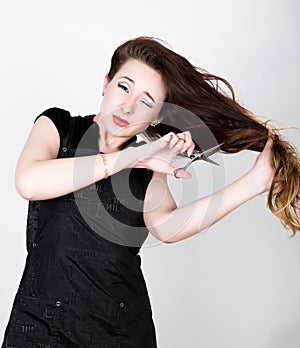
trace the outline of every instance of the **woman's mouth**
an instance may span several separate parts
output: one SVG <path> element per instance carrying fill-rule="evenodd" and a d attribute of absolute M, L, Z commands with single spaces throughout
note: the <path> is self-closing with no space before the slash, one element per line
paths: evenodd
<path fill-rule="evenodd" d="M 118 125 L 119 126 L 124 127 L 129 125 L 129 123 L 124 119 L 117 116 L 113 114 L 112 116 L 114 123 Z"/>

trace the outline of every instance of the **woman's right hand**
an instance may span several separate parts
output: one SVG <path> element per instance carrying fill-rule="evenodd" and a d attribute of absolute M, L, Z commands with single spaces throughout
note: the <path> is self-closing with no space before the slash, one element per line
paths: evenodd
<path fill-rule="evenodd" d="M 136 162 L 134 167 L 139 168 L 146 168 L 157 172 L 164 173 L 169 175 L 174 176 L 174 171 L 175 169 L 172 165 L 172 160 L 181 152 L 187 152 L 188 156 L 190 156 L 194 150 L 195 146 L 189 131 L 184 132 L 175 134 L 174 132 L 170 132 L 158 139 L 154 141 L 144 145 L 135 148 L 136 152 Z M 182 170 L 177 173 L 177 177 L 184 178 L 192 178 L 191 174 L 188 171 Z"/>
<path fill-rule="evenodd" d="M 260 194 L 270 190 L 271 185 L 273 181 L 276 170 L 275 169 L 272 162 L 272 153 L 273 141 L 274 133 L 270 130 L 268 135 L 268 139 L 265 145 L 263 150 L 257 157 L 255 163 L 249 172 L 253 176 L 253 180 L 256 184 L 260 190 Z"/>

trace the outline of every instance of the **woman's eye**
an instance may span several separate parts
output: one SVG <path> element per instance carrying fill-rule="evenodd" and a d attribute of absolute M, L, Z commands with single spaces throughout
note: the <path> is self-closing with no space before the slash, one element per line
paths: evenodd
<path fill-rule="evenodd" d="M 118 87 L 122 88 L 124 91 L 129 92 L 129 90 L 127 86 L 121 83 L 118 83 Z"/>
<path fill-rule="evenodd" d="M 142 100 L 142 104 L 143 102 L 147 107 L 152 108 L 153 106 L 148 102 L 144 100 Z"/>

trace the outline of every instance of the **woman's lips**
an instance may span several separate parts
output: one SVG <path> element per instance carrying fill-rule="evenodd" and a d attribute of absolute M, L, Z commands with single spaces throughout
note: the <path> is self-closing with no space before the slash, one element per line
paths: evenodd
<path fill-rule="evenodd" d="M 129 124 L 126 120 L 119 117 L 115 115 L 112 115 L 112 116 L 114 123 L 118 125 L 119 126 L 124 127 L 129 125 Z"/>

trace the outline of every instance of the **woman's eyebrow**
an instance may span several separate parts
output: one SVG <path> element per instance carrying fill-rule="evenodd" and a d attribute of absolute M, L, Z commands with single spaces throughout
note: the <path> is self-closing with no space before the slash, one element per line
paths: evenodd
<path fill-rule="evenodd" d="M 145 91 L 142 92 L 145 93 L 155 104 L 156 102 L 154 98 L 153 98 L 149 92 Z M 135 84 L 135 81 L 133 80 L 127 76 L 122 76 L 119 78 L 125 78 L 127 79 L 134 84 Z"/>

